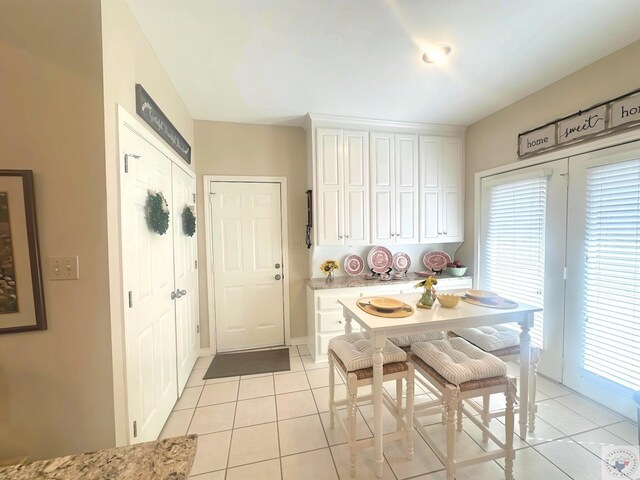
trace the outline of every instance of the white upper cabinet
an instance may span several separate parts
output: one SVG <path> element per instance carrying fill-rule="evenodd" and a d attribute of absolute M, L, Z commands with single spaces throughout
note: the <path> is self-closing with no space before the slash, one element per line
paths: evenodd
<path fill-rule="evenodd" d="M 419 136 L 420 164 L 420 243 L 431 243 L 462 242 L 464 238 L 463 223 L 464 181 L 463 144 L 460 138 L 451 137 Z"/>
<path fill-rule="evenodd" d="M 371 149 L 371 195 L 372 241 L 376 244 L 414 244 L 418 242 L 418 144 L 416 135 L 408 134 L 396 134 L 372 132 L 370 141 Z"/>
<path fill-rule="evenodd" d="M 322 246 L 341 245 L 369 245 L 369 211 L 368 194 L 369 156 L 368 133 L 364 132 L 325 128 L 318 128 L 316 134 L 316 171 L 317 179 L 316 208 L 317 244 Z"/>
<path fill-rule="evenodd" d="M 404 123 L 309 114 L 305 123 L 309 148 L 308 185 L 313 191 L 313 222 L 314 242 L 315 246 L 388 245 L 454 242 L 463 242 L 463 223 L 464 127 Z"/>

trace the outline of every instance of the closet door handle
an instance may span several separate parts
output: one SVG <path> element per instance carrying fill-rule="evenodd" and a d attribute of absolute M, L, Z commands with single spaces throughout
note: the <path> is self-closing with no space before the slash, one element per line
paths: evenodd
<path fill-rule="evenodd" d="M 170 298 L 172 299 L 170 300 L 175 300 L 177 297 L 176 292 L 172 291 L 171 294 Z"/>
<path fill-rule="evenodd" d="M 180 297 L 186 295 L 187 293 L 187 291 L 185 290 L 178 290 L 178 292 L 180 295 Z"/>

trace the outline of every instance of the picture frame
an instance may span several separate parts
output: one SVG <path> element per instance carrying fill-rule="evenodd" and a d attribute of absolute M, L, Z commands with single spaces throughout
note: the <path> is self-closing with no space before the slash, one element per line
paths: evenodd
<path fill-rule="evenodd" d="M 0 170 L 0 334 L 4 334 L 37 330 L 46 330 L 47 326 L 37 229 L 33 175 L 31 170 Z"/>

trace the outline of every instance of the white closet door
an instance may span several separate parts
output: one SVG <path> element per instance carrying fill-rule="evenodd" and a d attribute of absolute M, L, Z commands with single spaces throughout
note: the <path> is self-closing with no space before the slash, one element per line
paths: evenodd
<path fill-rule="evenodd" d="M 128 171 L 121 175 L 122 246 L 124 281 L 124 297 L 130 301 L 125 307 L 125 321 L 128 410 L 130 425 L 129 437 L 132 443 L 156 440 L 177 398 L 175 308 L 175 304 L 171 297 L 174 286 L 172 225 L 175 220 L 175 212 L 170 210 L 170 223 L 168 232 L 162 235 L 152 232 L 146 224 L 146 203 L 149 190 L 163 193 L 168 203 L 171 203 L 171 161 L 145 140 L 124 126 L 121 132 L 121 151 L 133 154 L 138 157 L 128 156 Z"/>
<path fill-rule="evenodd" d="M 176 331 L 177 369 L 179 393 L 181 393 L 191 372 L 199 353 L 199 327 L 198 282 L 198 274 L 196 265 L 197 255 L 197 237 L 195 233 L 192 237 L 185 235 L 182 218 L 182 214 L 185 207 L 195 208 L 195 177 L 173 163 L 172 168 L 173 213 L 174 217 L 173 227 L 174 249 L 174 282 L 177 295 L 175 300 L 176 310 Z"/>
<path fill-rule="evenodd" d="M 368 245 L 370 241 L 369 204 L 369 191 L 368 187 L 369 169 L 369 156 L 368 133 L 357 131 L 344 131 L 343 135 L 344 147 L 343 185 L 344 203 L 344 243 L 350 245 Z"/>
<path fill-rule="evenodd" d="M 344 244 L 343 221 L 342 215 L 343 205 L 342 191 L 343 175 L 342 169 L 343 159 L 343 136 L 341 130 L 325 128 L 319 128 L 316 135 L 317 187 L 316 197 L 317 201 L 317 225 L 316 232 L 318 245 L 323 246 L 340 245 Z"/>
<path fill-rule="evenodd" d="M 631 397 L 632 392 L 640 389 L 640 351 L 637 346 L 640 335 L 640 143 L 633 143 L 570 158 L 569 214 L 568 223 L 566 326 L 564 384 L 622 414 L 635 419 L 635 407 Z"/>

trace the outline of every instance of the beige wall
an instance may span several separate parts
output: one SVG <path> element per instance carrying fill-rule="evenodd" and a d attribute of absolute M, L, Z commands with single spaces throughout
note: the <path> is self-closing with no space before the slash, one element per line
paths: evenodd
<path fill-rule="evenodd" d="M 560 117 L 571 114 L 599 102 L 613 98 L 638 88 L 640 75 L 640 42 L 636 42 L 590 65 L 472 125 L 467 129 L 466 142 L 466 190 L 465 213 L 465 241 L 457 254 L 467 265 L 472 265 L 473 252 L 474 190 L 474 175 L 478 172 L 517 161 L 517 137 L 519 133 L 541 125 Z"/>
<path fill-rule="evenodd" d="M 0 168 L 33 170 L 42 267 L 45 271 L 49 255 L 79 255 L 80 279 L 74 281 L 43 281 L 48 325 L 47 331 L 0 335 L 0 458 L 23 455 L 36 459 L 107 447 L 114 443 L 113 405 L 107 259 L 100 9 L 99 1 L 58 0 L 53 2 L 37 0 L 1 0 L 0 8 Z"/>
<path fill-rule="evenodd" d="M 201 121 L 195 121 L 195 143 L 198 154 L 197 174 L 198 178 L 198 212 L 204 212 L 203 175 L 283 176 L 287 178 L 288 191 L 289 279 L 290 292 L 291 338 L 306 336 L 306 303 L 305 280 L 308 276 L 308 251 L 304 245 L 306 218 L 307 169 L 306 164 L 306 134 L 302 128 Z M 206 268 L 200 268 L 200 293 L 201 339 L 204 347 L 209 344 Z M 206 265 L 205 231 L 201 227 L 198 232 L 199 252 L 199 265 Z M 298 241 L 301 246 L 293 249 L 293 241 Z"/>
<path fill-rule="evenodd" d="M 105 137 L 107 205 L 109 240 L 109 254 L 112 324 L 111 335 L 116 346 L 113 361 L 116 403 L 116 441 L 118 445 L 124 444 L 126 439 L 123 351 L 117 347 L 122 346 L 122 319 L 123 303 L 121 282 L 118 213 L 119 152 L 118 148 L 117 104 L 135 117 L 135 84 L 140 83 L 193 148 L 194 144 L 193 120 L 184 104 L 134 17 L 125 0 L 102 0 L 102 30 L 103 48 Z M 192 171 L 195 167 L 195 147 L 192 152 Z M 140 120 L 143 127 L 157 135 Z"/>

